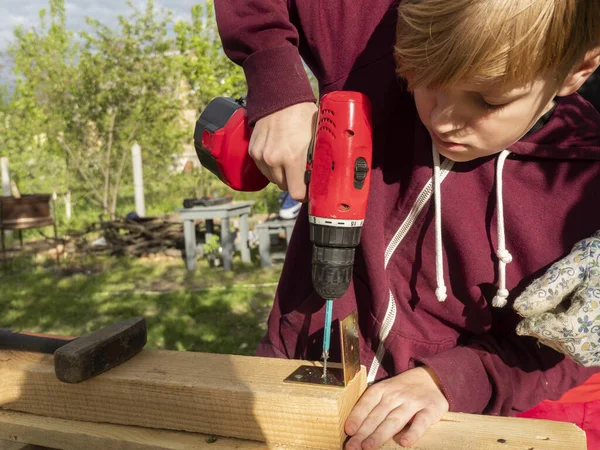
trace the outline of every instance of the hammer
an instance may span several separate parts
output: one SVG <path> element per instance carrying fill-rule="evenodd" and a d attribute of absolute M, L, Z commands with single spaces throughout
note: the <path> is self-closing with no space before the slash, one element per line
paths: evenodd
<path fill-rule="evenodd" d="M 54 354 L 54 365 L 57 378 L 61 381 L 68 383 L 78 383 L 93 377 L 121 364 L 139 352 L 145 346 L 147 339 L 147 331 L 145 319 L 141 317 L 136 317 L 109 326 L 84 336 L 76 338 L 21 332 L 16 332 L 6 329 L 0 329 L 0 349 L 26 351 L 50 354 Z"/>

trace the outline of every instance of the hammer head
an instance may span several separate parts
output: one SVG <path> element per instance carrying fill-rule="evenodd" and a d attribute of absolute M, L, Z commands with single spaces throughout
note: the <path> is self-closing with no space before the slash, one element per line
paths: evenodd
<path fill-rule="evenodd" d="M 56 375 L 59 380 L 69 383 L 79 383 L 115 367 L 129 359 L 140 351 L 145 345 L 147 341 L 147 331 L 145 319 L 141 317 L 136 317 L 104 328 L 88 335 L 77 338 L 61 347 L 54 352 L 54 362 Z"/>

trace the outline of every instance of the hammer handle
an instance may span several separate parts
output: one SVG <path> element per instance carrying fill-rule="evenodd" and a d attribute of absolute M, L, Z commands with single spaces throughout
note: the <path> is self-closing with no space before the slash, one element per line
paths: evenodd
<path fill-rule="evenodd" d="M 74 339 L 65 337 L 49 335 L 29 333 L 22 333 L 0 328 L 0 349 L 5 350 L 12 350 L 36 352 L 48 354 L 52 354 L 59 348 L 72 341 Z"/>

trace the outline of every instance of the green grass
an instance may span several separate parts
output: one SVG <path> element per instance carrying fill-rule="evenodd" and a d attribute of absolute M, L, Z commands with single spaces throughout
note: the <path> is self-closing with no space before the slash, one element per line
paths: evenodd
<path fill-rule="evenodd" d="M 233 272 L 225 272 L 220 268 L 209 268 L 205 260 L 200 260 L 196 272 L 187 273 L 183 261 L 176 259 L 144 259 L 101 257 L 89 257 L 63 262 L 59 268 L 54 267 L 51 260 L 41 264 L 34 264 L 31 259 L 22 257 L 13 262 L 8 269 L 0 267 L 0 327 L 38 332 L 75 336 L 87 333 L 121 320 L 138 315 L 146 316 L 148 327 L 148 348 L 152 348 L 252 355 L 266 328 L 266 322 L 276 288 L 280 267 L 266 270 L 235 261 Z"/>

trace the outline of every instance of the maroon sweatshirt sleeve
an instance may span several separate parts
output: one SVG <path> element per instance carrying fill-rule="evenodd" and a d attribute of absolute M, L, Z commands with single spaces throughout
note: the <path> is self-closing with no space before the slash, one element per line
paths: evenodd
<path fill-rule="evenodd" d="M 418 362 L 431 368 L 436 374 L 452 411 L 498 415 L 510 415 L 527 410 L 546 399 L 555 400 L 572 387 L 582 383 L 600 369 L 586 368 L 578 365 L 570 359 L 541 344 L 532 338 L 518 336 L 514 333 L 501 336 L 486 334 L 475 337 L 469 345 L 457 347 L 430 357 L 416 358 Z"/>
<path fill-rule="evenodd" d="M 243 67 L 248 86 L 247 103 L 248 115 L 251 125 L 263 117 L 291 105 L 307 101 L 314 102 L 315 98 L 298 50 L 299 37 L 298 31 L 291 21 L 289 15 L 287 0 L 216 0 L 215 5 L 217 23 L 224 50 L 230 59 Z"/>

